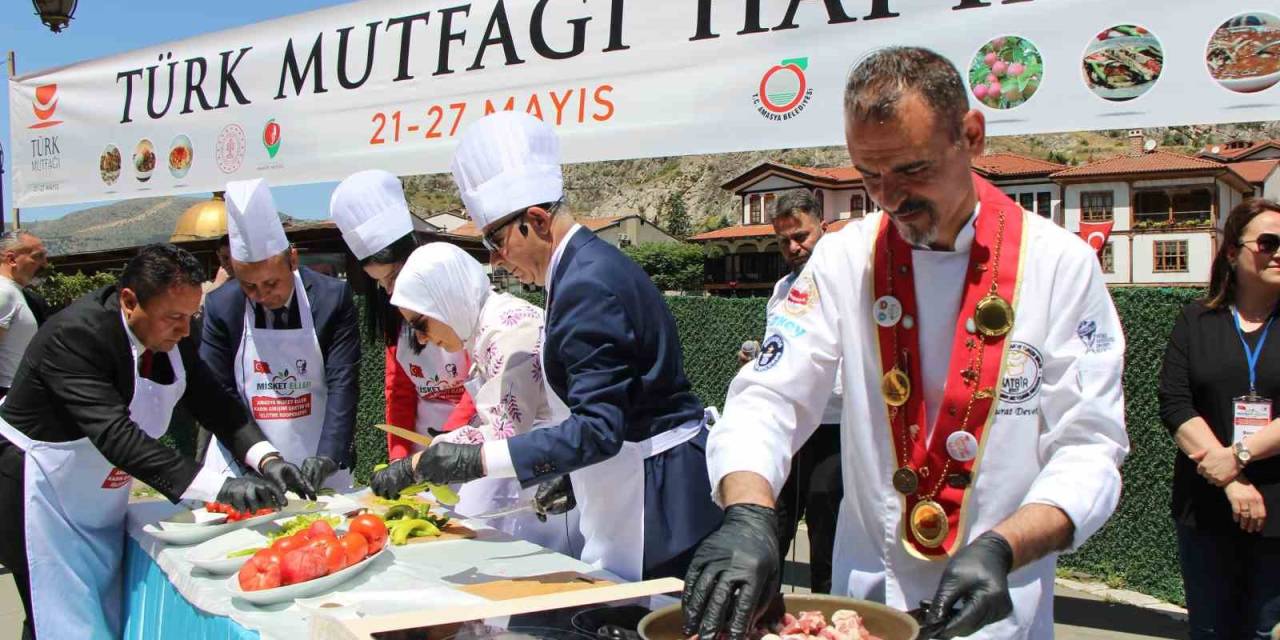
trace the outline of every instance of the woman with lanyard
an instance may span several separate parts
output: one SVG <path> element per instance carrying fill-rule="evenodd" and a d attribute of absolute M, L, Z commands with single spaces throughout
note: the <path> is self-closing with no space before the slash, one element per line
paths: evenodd
<path fill-rule="evenodd" d="M 433 437 L 470 423 L 475 414 L 474 403 L 463 385 L 470 364 L 465 353 L 450 353 L 432 344 L 419 344 L 389 299 L 404 263 L 417 246 L 411 217 L 399 178 L 381 169 L 354 173 L 340 183 L 331 196 L 330 213 L 347 245 L 366 273 L 379 286 L 365 295 L 365 315 L 372 339 L 382 338 L 386 348 L 385 371 L 386 423 Z M 422 446 L 388 433 L 388 459 L 394 461 L 420 450 Z"/>
<path fill-rule="evenodd" d="M 552 418 L 545 390 L 540 357 L 543 311 L 511 294 L 494 292 L 482 265 L 458 247 L 444 243 L 429 243 L 414 251 L 398 277 L 391 303 L 399 308 L 419 342 L 433 344 L 451 353 L 468 352 L 473 366 L 467 386 L 475 401 L 478 425 L 461 428 L 434 441 L 474 444 L 503 439 L 540 427 Z M 557 480 L 523 490 L 516 478 L 486 478 L 462 485 L 456 512 L 471 517 L 494 511 L 532 504 L 533 510 L 493 519 L 489 525 L 544 547 L 571 555 L 581 548 L 571 488 L 566 475 Z M 372 490 L 384 497 L 394 497 L 402 487 L 415 484 L 419 454 L 395 462 L 371 478 Z"/>
<path fill-rule="evenodd" d="M 1193 639 L 1267 637 L 1278 621 L 1268 604 L 1280 597 L 1280 492 L 1280 430 L 1275 423 L 1274 401 L 1280 396 L 1280 340 L 1268 340 L 1280 298 L 1280 204 L 1255 198 L 1233 208 L 1225 223 L 1221 246 L 1212 266 L 1209 296 L 1186 307 L 1176 320 L 1165 356 L 1159 390 L 1161 417 L 1183 454 L 1175 462 L 1172 504 Z"/>

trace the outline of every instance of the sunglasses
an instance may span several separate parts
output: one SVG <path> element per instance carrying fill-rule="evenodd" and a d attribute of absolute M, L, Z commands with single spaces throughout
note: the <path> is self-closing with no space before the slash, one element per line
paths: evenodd
<path fill-rule="evenodd" d="M 1263 254 L 1273 254 L 1280 249 L 1280 235 L 1273 233 L 1263 233 L 1258 235 L 1255 239 L 1239 242 L 1240 246 L 1254 244 L 1256 252 Z"/>
<path fill-rule="evenodd" d="M 503 248 L 503 231 L 517 220 L 521 221 L 519 227 L 521 234 L 527 237 L 528 231 L 527 224 L 523 222 L 524 215 L 528 212 L 527 208 L 506 215 L 507 219 L 481 238 L 483 246 L 489 251 L 493 253 L 501 252 Z M 554 217 L 564 200 L 560 200 L 550 205 L 546 210 L 549 217 Z"/>

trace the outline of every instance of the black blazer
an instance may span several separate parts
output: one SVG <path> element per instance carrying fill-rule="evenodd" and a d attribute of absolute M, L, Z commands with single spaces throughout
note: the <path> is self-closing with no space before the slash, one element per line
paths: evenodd
<path fill-rule="evenodd" d="M 1160 413 L 1163 424 L 1172 434 L 1189 419 L 1201 416 L 1224 446 L 1233 443 L 1233 399 L 1249 392 L 1247 361 L 1230 308 L 1210 310 L 1197 302 L 1185 307 L 1176 319 L 1164 359 L 1159 388 Z M 1210 531 L 1239 531 L 1238 525 L 1232 521 L 1230 506 L 1223 489 L 1215 487 L 1196 473 L 1196 463 L 1180 452 L 1175 461 L 1171 506 L 1173 516 L 1179 523 Z M 1280 455 L 1250 463 L 1243 473 L 1262 494 L 1268 514 L 1262 534 L 1266 537 L 1280 537 Z M 1280 322 L 1275 322 L 1259 359 L 1257 370 L 1257 393 L 1273 400 L 1273 418 L 1280 410 Z M 1249 336 L 1251 345 L 1255 345 L 1260 330 Z"/>
<path fill-rule="evenodd" d="M 107 460 L 176 502 L 200 470 L 200 464 L 147 435 L 130 417 L 129 406 L 133 396 L 136 371 L 129 340 L 121 318 L 118 294 L 114 285 L 91 292 L 48 320 L 32 340 L 15 375 L 15 382 L 0 408 L 0 415 L 18 430 L 42 442 L 64 442 L 88 437 Z M 188 336 L 177 346 L 186 372 L 187 386 L 180 403 L 241 460 L 252 445 L 267 439 L 238 403 L 226 394 L 197 355 L 197 344 Z M 14 446 L 0 437 L 0 447 Z M 155 362 L 168 364 L 168 359 L 157 357 Z M 164 367 L 172 380 L 171 367 Z"/>
<path fill-rule="evenodd" d="M 526 486 L 609 459 L 618 453 L 624 441 L 639 442 L 702 417 L 703 409 L 684 373 L 680 341 L 674 319 L 661 294 L 643 270 L 618 250 L 583 227 L 570 238 L 554 274 L 547 307 L 543 356 L 546 378 L 571 411 L 571 417 L 558 425 L 518 435 L 509 440 L 511 457 L 521 483 Z"/>
<path fill-rule="evenodd" d="M 354 429 L 359 391 L 359 368 L 361 357 L 358 318 L 351 287 L 345 282 L 300 266 L 299 271 L 310 304 L 317 337 L 324 361 L 328 399 L 317 455 L 328 456 L 345 469 L 354 465 Z M 218 381 L 243 407 L 244 401 L 235 383 L 234 360 L 243 334 L 244 311 L 247 298 L 237 283 L 231 281 L 207 294 L 199 353 Z M 299 465 L 302 460 L 291 460 Z"/>

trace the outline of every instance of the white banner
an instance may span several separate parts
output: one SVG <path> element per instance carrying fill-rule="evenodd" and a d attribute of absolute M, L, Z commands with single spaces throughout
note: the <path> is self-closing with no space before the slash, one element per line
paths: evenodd
<path fill-rule="evenodd" d="M 1280 38 L 1280 3 L 1188 0 L 496 0 L 367 0 L 19 77 L 10 82 L 11 144 L 17 205 L 29 206 L 218 190 L 229 180 L 261 176 L 276 185 L 340 179 L 357 170 L 380 167 L 403 175 L 446 171 L 458 133 L 484 114 L 497 109 L 526 109 L 559 128 L 567 162 L 843 144 L 842 95 L 846 72 L 866 52 L 887 45 L 925 45 L 945 55 L 962 70 L 995 135 L 1275 119 L 1279 110 L 1280 48 L 1264 49 Z"/>

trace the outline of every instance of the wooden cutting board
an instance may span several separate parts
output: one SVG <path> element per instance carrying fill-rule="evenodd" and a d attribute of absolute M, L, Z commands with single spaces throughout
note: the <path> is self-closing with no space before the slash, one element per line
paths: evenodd
<path fill-rule="evenodd" d="M 613 582 L 596 578 L 577 572 L 567 571 L 461 586 L 453 587 L 459 590 L 491 600 L 501 601 L 536 596 L 577 591 L 614 585 Z"/>
<path fill-rule="evenodd" d="M 477 535 L 475 531 L 455 521 L 450 520 L 441 531 L 441 535 L 437 536 L 424 536 L 409 539 L 406 544 L 416 544 L 443 541 L 447 540 L 474 539 Z"/>

